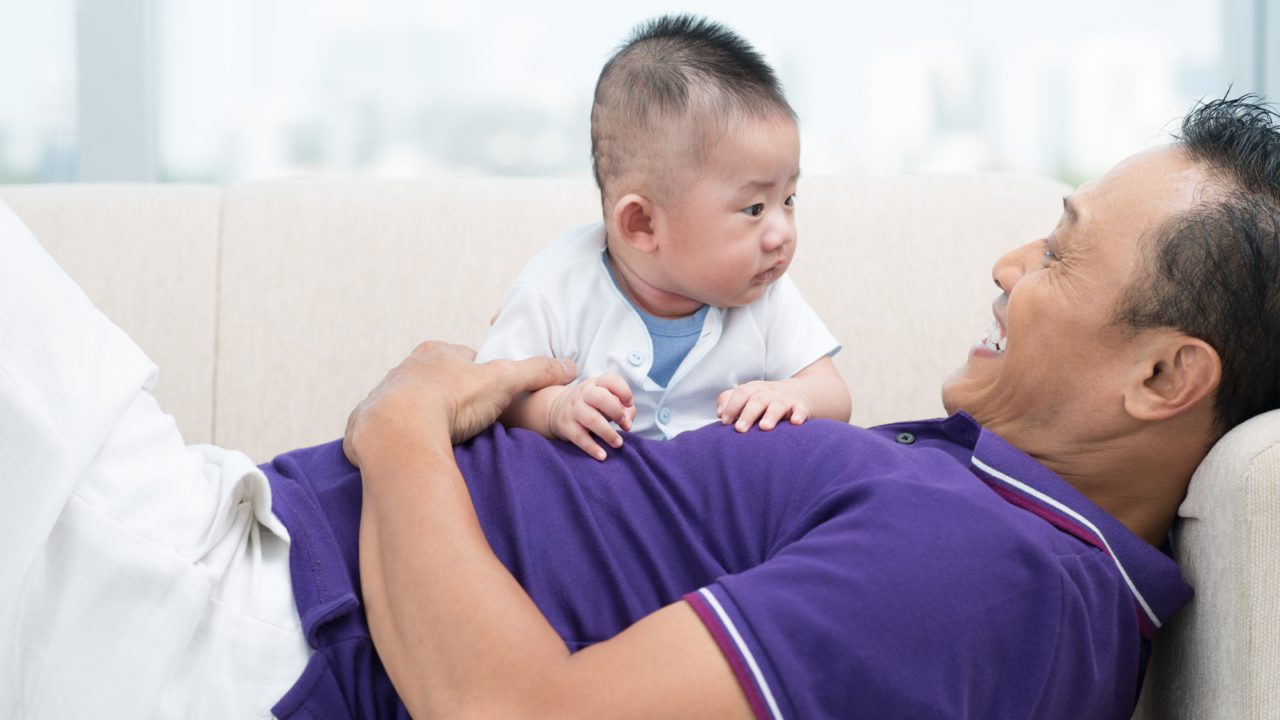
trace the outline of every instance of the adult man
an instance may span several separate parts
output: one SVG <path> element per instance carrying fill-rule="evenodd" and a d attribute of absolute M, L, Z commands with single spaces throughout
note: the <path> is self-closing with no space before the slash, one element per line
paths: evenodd
<path fill-rule="evenodd" d="M 476 366 L 461 349 L 426 345 L 389 376 L 351 416 L 344 445 L 364 483 L 333 445 L 282 457 L 269 470 L 278 513 L 293 536 L 292 586 L 308 641 L 318 650 L 277 714 L 365 713 L 398 707 L 363 627 L 365 616 L 394 687 L 418 716 L 853 716 L 1124 717 L 1134 700 L 1147 634 L 1185 601 L 1188 592 L 1158 545 L 1194 467 L 1220 433 L 1249 415 L 1277 406 L 1275 324 L 1280 139 L 1273 117 L 1247 102 L 1212 102 L 1189 117 L 1182 144 L 1137 155 L 1071 196 L 1055 232 L 1006 255 L 995 266 L 997 327 L 945 386 L 946 406 L 967 416 L 870 432 L 826 422 L 739 437 L 716 427 L 664 445 L 628 442 L 626 451 L 602 465 L 522 433 L 488 432 L 455 454 L 450 444 L 480 432 L 516 393 L 566 380 L 571 369 L 549 359 Z M 65 429 L 101 426 L 109 447 L 155 444 L 140 428 L 155 412 L 143 401 L 96 391 L 134 367 L 128 346 L 68 332 L 56 294 L 22 280 L 44 271 L 35 260 L 1 271 L 0 299 L 8 342 L 0 356 L 0 457 L 77 490 L 56 523 L 99 502 L 75 478 L 101 471 L 102 443 Z M 0 618 L 18 617 L 24 655 L 45 673 L 31 608 L 78 582 L 73 574 L 0 588 Z M 32 365 L 58 359 L 85 342 L 108 369 L 71 392 L 38 383 Z M 247 486 L 237 500 L 259 513 L 259 523 L 235 528 L 266 534 L 279 527 Z M 209 622 L 189 631 L 205 644 L 224 641 L 225 626 Z M 219 592 L 265 606 L 270 592 L 237 586 Z M 7 679 L 5 709 L 23 709 L 25 687 Z M 39 538 L 18 526 L 15 557 Z M 41 494 L 25 494 L 36 514 L 50 514 Z M 1169 296 L 1194 298 L 1168 317 Z M 135 419 L 123 439 L 119 416 Z M 184 658 L 222 658 L 188 649 Z M 359 566 L 349 545 L 359 533 Z"/>
<path fill-rule="evenodd" d="M 1188 117 L 1181 143 L 1136 155 L 1065 199 L 1062 221 L 1048 236 L 1009 253 L 994 266 L 996 328 L 943 387 L 948 411 L 965 410 L 986 428 L 973 446 L 972 469 L 999 493 L 1098 549 L 1093 558 L 1111 556 L 1121 580 L 1098 592 L 1104 575 L 1081 566 L 1033 567 L 1073 585 L 1064 594 L 1009 571 L 1031 596 L 1014 598 L 1006 587 L 985 588 L 1025 645 L 1056 643 L 1046 665 L 1044 652 L 1005 650 L 1006 636 L 977 615 L 974 589 L 929 563 L 938 548 L 916 542 L 918 570 L 935 573 L 956 595 L 957 615 L 941 618 L 883 611 L 883 603 L 916 603 L 922 612 L 939 608 L 932 598 L 894 593 L 892 574 L 867 573 L 887 594 L 880 606 L 850 594 L 860 613 L 942 626 L 974 621 L 984 629 L 981 639 L 939 626 L 947 641 L 972 642 L 970 661 L 994 664 L 996 697 L 976 684 L 939 688 L 932 683 L 979 680 L 976 674 L 939 672 L 935 662 L 888 653 L 863 665 L 824 658 L 846 676 L 830 678 L 786 653 L 824 653 L 820 638 L 796 636 L 841 628 L 786 616 L 829 611 L 822 601 L 760 604 L 760 583 L 719 581 L 649 615 L 613 638 L 572 655 L 485 544 L 448 444 L 479 432 L 511 394 L 557 381 L 565 371 L 549 363 L 502 368 L 468 367 L 449 348 L 424 348 L 390 376 L 353 415 L 346 439 L 347 454 L 364 469 L 361 579 L 375 641 L 402 698 L 428 715 L 479 708 L 476 714 L 515 715 L 551 709 L 551 714 L 730 717 L 866 713 L 870 716 L 1093 717 L 1127 715 L 1136 696 L 1136 675 L 1124 673 L 1122 663 L 1138 661 L 1103 596 L 1128 588 L 1120 605 L 1145 635 L 1186 599 L 1175 577 L 1130 564 L 1156 561 L 1105 521 L 1113 518 L 1153 546 L 1162 543 L 1193 470 L 1215 439 L 1240 420 L 1280 404 L 1274 379 L 1280 351 L 1272 326 L 1280 317 L 1280 141 L 1273 117 L 1254 104 L 1211 102 Z M 793 537 L 744 577 L 798 557 L 821 564 L 833 558 Z M 770 579 L 807 585 L 806 594 L 839 581 L 793 562 Z M 1101 516 L 1036 474 L 1051 469 L 1107 513 Z M 860 532 L 936 533 L 951 540 L 954 526 L 905 529 L 867 521 Z M 868 548 L 849 535 L 825 534 L 827 520 L 803 529 L 819 542 L 846 539 L 852 552 Z M 910 645 L 926 635 L 885 624 L 877 630 Z M 1028 454 L 1020 459 L 983 446 L 996 435 Z M 872 477 L 894 459 L 848 457 Z M 804 678 L 787 674 L 791 662 L 810 670 L 812 686 L 797 690 Z M 1040 624 L 1029 624 L 1017 604 L 1044 609 Z M 877 644 L 863 623 L 848 644 Z M 438 551 L 418 553 L 424 526 Z M 792 637 L 770 636 L 768 622 L 783 624 Z M 821 687 L 827 682 L 853 689 L 844 698 Z M 752 666 L 732 677 L 725 667 L 737 662 Z M 977 513 L 956 492 L 957 511 Z M 1189 294 L 1194 298 L 1170 309 L 1168 301 Z M 874 558 L 862 555 L 852 565 L 875 565 Z M 1107 648 L 1093 654 L 1079 646 L 1093 643 Z M 930 427 L 906 430 L 923 440 Z M 989 549 L 965 536 L 974 552 Z M 429 600 L 411 590 L 430 586 Z M 868 482 L 867 496 L 884 490 Z M 1094 676 L 1079 672 L 1091 660 Z"/>

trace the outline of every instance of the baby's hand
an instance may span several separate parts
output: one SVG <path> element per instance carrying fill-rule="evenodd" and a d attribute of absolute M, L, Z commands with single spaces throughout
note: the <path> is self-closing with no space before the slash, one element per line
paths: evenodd
<path fill-rule="evenodd" d="M 568 387 L 555 399 L 549 411 L 549 428 L 555 436 L 573 443 L 589 455 L 599 460 L 606 459 L 606 453 L 593 439 L 593 434 L 615 448 L 622 446 L 622 438 L 610 422 L 616 422 L 623 430 L 629 430 L 636 413 L 631 390 L 626 380 L 616 373 L 608 373 L 595 378 L 587 379 Z"/>
<path fill-rule="evenodd" d="M 789 417 L 792 424 L 800 425 L 811 416 L 811 409 L 807 397 L 798 389 L 784 381 L 751 381 L 721 393 L 717 401 L 717 415 L 723 424 L 734 424 L 737 432 L 746 432 L 758 419 L 760 430 L 767 431 L 772 429 L 781 421 Z"/>

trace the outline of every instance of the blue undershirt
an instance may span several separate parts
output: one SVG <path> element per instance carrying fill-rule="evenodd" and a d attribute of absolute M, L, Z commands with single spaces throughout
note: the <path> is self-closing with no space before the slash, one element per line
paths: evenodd
<path fill-rule="evenodd" d="M 708 307 L 704 305 L 692 315 L 678 318 L 658 318 L 636 307 L 649 333 L 653 349 L 653 361 L 647 377 L 665 388 L 681 363 L 696 343 L 701 333 Z"/>
<path fill-rule="evenodd" d="M 704 305 L 691 315 L 674 318 L 660 318 L 645 311 L 632 302 L 620 284 L 606 252 L 605 264 L 615 285 L 642 319 L 651 339 L 653 358 L 648 377 L 660 386 L 666 386 L 683 360 L 694 346 L 700 336 L 709 306 Z"/>

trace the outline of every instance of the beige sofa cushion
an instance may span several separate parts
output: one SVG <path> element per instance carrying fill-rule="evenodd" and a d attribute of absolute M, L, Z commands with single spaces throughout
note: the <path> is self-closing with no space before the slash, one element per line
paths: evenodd
<path fill-rule="evenodd" d="M 219 331 L 216 438 L 220 444 L 238 447 L 261 461 L 292 447 L 340 436 L 349 410 L 384 374 L 422 339 L 442 339 L 478 345 L 507 287 L 525 260 L 550 238 L 549 233 L 589 221 L 599 213 L 598 197 L 588 184 L 568 181 L 454 180 L 410 182 L 350 181 L 284 181 L 236 185 L 227 192 L 223 248 L 222 310 Z"/>
<path fill-rule="evenodd" d="M 217 371 L 215 436 L 219 444 L 242 449 L 259 461 L 300 444 L 316 443 L 340 436 L 347 413 L 384 372 L 422 339 L 437 338 L 478 345 L 508 286 L 527 259 L 560 233 L 600 218 L 599 197 L 590 181 L 504 180 L 396 181 L 281 181 L 233 186 L 225 198 Z M 1050 180 L 995 176 L 815 177 L 801 180 L 798 210 L 800 244 L 792 271 L 801 289 L 846 348 L 835 359 L 854 392 L 854 422 L 865 424 L 942 414 L 938 386 L 991 324 L 991 264 L 1013 245 L 1042 236 L 1055 224 L 1066 187 Z"/>

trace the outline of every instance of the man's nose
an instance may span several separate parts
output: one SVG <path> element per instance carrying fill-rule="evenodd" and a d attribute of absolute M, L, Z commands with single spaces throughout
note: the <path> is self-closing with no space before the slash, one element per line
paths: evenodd
<path fill-rule="evenodd" d="M 994 282 L 1004 293 L 1008 294 L 1028 270 L 1028 263 L 1036 257 L 1036 249 L 1042 241 L 1033 241 L 1008 252 L 999 259 L 993 267 L 992 277 Z"/>

